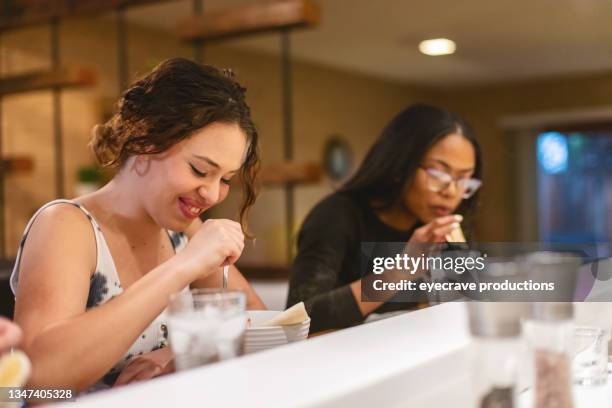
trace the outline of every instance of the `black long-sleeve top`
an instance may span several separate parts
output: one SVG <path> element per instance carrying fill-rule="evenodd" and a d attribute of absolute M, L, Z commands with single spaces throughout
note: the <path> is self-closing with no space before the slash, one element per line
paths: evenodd
<path fill-rule="evenodd" d="M 360 323 L 364 320 L 349 284 L 362 278 L 360 265 L 361 242 L 407 242 L 414 230 L 397 230 L 383 223 L 372 210 L 369 204 L 343 193 L 333 193 L 315 206 L 306 218 L 298 235 L 298 251 L 292 267 L 287 306 L 303 301 L 311 318 L 311 332 L 351 326 Z M 383 312 L 414 307 L 414 303 L 397 303 L 387 302 L 375 311 Z"/>

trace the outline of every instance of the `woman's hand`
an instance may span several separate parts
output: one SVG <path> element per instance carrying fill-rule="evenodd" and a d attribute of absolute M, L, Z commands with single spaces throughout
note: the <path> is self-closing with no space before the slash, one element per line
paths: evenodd
<path fill-rule="evenodd" d="M 240 256 L 244 247 L 244 236 L 240 224 L 234 221 L 223 219 L 209 219 L 203 223 L 199 229 L 190 240 L 188 245 L 176 256 L 181 263 L 182 261 L 189 271 L 195 274 L 195 278 L 206 276 L 221 266 L 234 264 Z"/>
<path fill-rule="evenodd" d="M 169 346 L 153 351 L 134 358 L 130 362 L 123 370 L 115 382 L 114 386 L 118 386 L 153 378 L 158 376 L 174 372 L 173 354 Z"/>
<path fill-rule="evenodd" d="M 11 321 L 3 317 L 0 317 L 0 354 L 4 353 L 7 350 L 11 347 L 17 346 L 21 340 L 22 334 L 21 329 L 15 324 Z"/>
<path fill-rule="evenodd" d="M 441 243 L 446 241 L 446 235 L 455 229 L 459 228 L 459 224 L 464 218 L 460 215 L 450 215 L 437 218 L 415 230 L 408 243 Z"/>

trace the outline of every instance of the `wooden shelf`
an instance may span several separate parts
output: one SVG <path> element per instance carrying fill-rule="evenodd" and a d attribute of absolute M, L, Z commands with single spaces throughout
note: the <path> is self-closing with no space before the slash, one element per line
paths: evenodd
<path fill-rule="evenodd" d="M 34 162 L 32 158 L 28 156 L 15 156 L 11 157 L 5 157 L 1 159 L 0 164 L 0 169 L 5 175 L 13 175 L 17 173 L 26 173 L 31 172 L 34 168 Z"/>
<path fill-rule="evenodd" d="M 289 162 L 270 165 L 262 166 L 259 176 L 259 180 L 263 186 L 283 186 L 287 184 L 314 184 L 321 181 L 323 174 L 321 164 L 314 162 L 299 163 Z"/>
<path fill-rule="evenodd" d="M 32 25 L 47 23 L 55 19 L 62 19 L 76 16 L 97 14 L 123 7 L 128 7 L 173 1 L 178 3 L 178 0 L 65 0 L 10 0 L 7 5 L 0 6 L 0 30 L 9 30 Z"/>
<path fill-rule="evenodd" d="M 94 70 L 82 66 L 70 65 L 57 70 L 39 71 L 35 71 L 23 74 L 0 77 L 0 97 L 13 94 L 35 91 L 84 86 L 91 86 L 95 84 L 97 76 Z"/>
<path fill-rule="evenodd" d="M 199 16 L 194 16 L 181 21 L 178 27 L 178 36 L 185 41 L 206 41 L 224 39 L 253 34 L 295 28 L 316 26 L 320 19 L 320 11 L 318 6 L 308 0 L 277 0 L 250 4 L 217 11 L 206 12 Z"/>

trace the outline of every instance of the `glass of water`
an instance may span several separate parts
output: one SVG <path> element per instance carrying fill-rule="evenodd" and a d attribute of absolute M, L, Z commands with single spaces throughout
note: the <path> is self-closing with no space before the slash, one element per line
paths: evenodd
<path fill-rule="evenodd" d="M 610 339 L 609 331 L 595 327 L 575 327 L 572 333 L 571 341 L 572 351 L 572 374 L 574 384 L 588 386 L 597 386 L 606 384 L 608 372 L 607 368 L 608 362 L 608 343 Z"/>
<path fill-rule="evenodd" d="M 179 371 L 235 357 L 242 354 L 244 335 L 247 323 L 246 304 L 246 295 L 242 291 L 222 289 L 196 289 L 171 295 L 168 310 L 168 322 L 170 345 L 175 356 L 175 368 Z"/>

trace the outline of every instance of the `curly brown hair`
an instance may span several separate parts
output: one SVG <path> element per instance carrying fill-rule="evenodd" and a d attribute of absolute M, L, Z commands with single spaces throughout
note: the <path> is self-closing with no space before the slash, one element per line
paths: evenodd
<path fill-rule="evenodd" d="M 258 134 L 250 114 L 250 109 L 245 100 L 246 89 L 235 80 L 231 71 L 200 64 L 183 58 L 172 58 L 162 62 L 147 75 L 133 83 L 124 93 L 118 103 L 117 111 L 107 123 L 95 126 L 90 145 L 99 163 L 104 167 L 121 168 L 131 155 L 162 153 L 206 126 L 216 122 L 236 124 L 246 133 L 248 146 L 244 162 L 240 170 L 240 178 L 243 190 L 243 194 L 239 218 L 245 232 L 249 211 L 257 197 L 255 182 L 259 166 Z"/>

